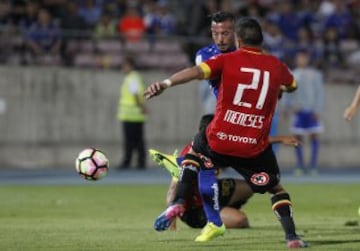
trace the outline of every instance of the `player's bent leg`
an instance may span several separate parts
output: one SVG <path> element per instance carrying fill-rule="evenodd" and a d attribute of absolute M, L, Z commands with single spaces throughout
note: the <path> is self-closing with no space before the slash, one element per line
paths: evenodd
<path fill-rule="evenodd" d="M 188 153 L 182 163 L 182 167 L 177 186 L 176 192 L 173 200 L 171 205 L 161 214 L 158 217 L 155 221 L 154 226 L 155 230 L 162 231 L 166 230 L 170 226 L 171 222 L 175 220 L 177 216 L 182 216 L 185 210 L 184 206 L 184 202 L 187 195 L 191 193 L 191 191 L 193 184 L 197 179 L 197 174 L 199 166 L 200 166 L 198 157 L 197 157 Z"/>
<path fill-rule="evenodd" d="M 206 242 L 212 240 L 217 237 L 220 236 L 224 235 L 226 228 L 224 224 L 220 225 L 222 226 L 217 226 L 211 222 L 208 222 L 204 228 L 202 230 L 200 235 L 196 237 L 195 241 L 198 242 Z"/>
<path fill-rule="evenodd" d="M 276 193 L 271 199 L 272 205 L 272 209 L 280 222 L 285 233 L 285 237 L 288 248 L 304 248 L 308 246 L 307 243 L 302 240 L 296 233 L 294 219 L 293 221 L 292 204 L 288 193 Z"/>
<path fill-rule="evenodd" d="M 182 216 L 185 210 L 184 206 L 181 204 L 174 204 L 170 206 L 165 210 L 165 211 L 158 216 L 154 223 L 154 229 L 157 231 L 163 231 L 168 229 L 172 223 L 173 222 L 175 221 L 176 217 L 181 216 Z"/>
<path fill-rule="evenodd" d="M 248 228 L 250 227 L 248 218 L 246 214 L 242 211 L 234 208 L 229 207 L 225 207 L 221 209 L 220 214 L 222 220 L 226 227 L 227 228 Z"/>
<path fill-rule="evenodd" d="M 175 152 L 173 155 L 165 154 L 154 149 L 149 149 L 149 153 L 152 159 L 160 166 L 164 168 L 170 173 L 172 177 L 178 178 L 180 173 L 180 168 L 177 164 L 176 157 L 177 159 L 177 155 Z"/>

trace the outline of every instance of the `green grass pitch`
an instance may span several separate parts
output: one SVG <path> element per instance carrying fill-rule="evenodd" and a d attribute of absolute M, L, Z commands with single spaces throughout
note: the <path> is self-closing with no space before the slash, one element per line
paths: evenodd
<path fill-rule="evenodd" d="M 152 229 L 153 220 L 165 207 L 164 197 L 167 189 L 166 185 L 103 185 L 95 183 L 87 185 L 78 185 L 0 186 L 0 251 L 83 251 L 102 250 L 106 251 L 125 250 L 152 250 L 156 251 L 197 250 L 287 250 L 280 225 L 271 211 L 269 195 L 255 195 L 243 209 L 247 212 L 252 228 L 245 230 L 228 230 L 225 236 L 208 243 L 194 243 L 194 239 L 200 231 L 189 228 L 182 224 L 178 224 L 178 230 L 159 233 Z M 309 250 L 347 250 L 360 250 L 360 217 L 357 213 L 360 202 L 360 184 L 303 184 L 285 184 L 291 194 L 294 206 L 294 214 L 298 231 L 310 245 Z"/>

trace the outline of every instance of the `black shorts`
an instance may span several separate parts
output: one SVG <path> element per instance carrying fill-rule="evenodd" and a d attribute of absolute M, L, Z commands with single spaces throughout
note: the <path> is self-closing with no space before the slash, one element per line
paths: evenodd
<path fill-rule="evenodd" d="M 218 180 L 219 190 L 219 203 L 221 208 L 226 206 L 231 207 L 236 209 L 240 209 L 247 201 L 239 201 L 233 202 L 230 206 L 229 202 L 235 190 L 235 185 L 236 183 L 234 179 L 230 178 L 225 178 Z M 193 207 L 185 211 L 185 213 L 180 218 L 184 223 L 193 228 L 201 228 L 205 226 L 207 222 L 207 219 L 204 211 L 202 207 L 196 206 L 198 207 Z"/>
<path fill-rule="evenodd" d="M 211 161 L 217 167 L 231 167 L 244 177 L 245 180 L 255 193 L 265 193 L 275 186 L 280 182 L 280 173 L 275 154 L 273 153 L 271 145 L 270 145 L 261 153 L 258 156 L 250 158 L 245 158 L 239 157 L 220 154 L 211 150 L 208 144 L 206 136 L 206 130 L 204 129 L 195 136 L 192 147 L 194 151 L 203 155 Z"/>

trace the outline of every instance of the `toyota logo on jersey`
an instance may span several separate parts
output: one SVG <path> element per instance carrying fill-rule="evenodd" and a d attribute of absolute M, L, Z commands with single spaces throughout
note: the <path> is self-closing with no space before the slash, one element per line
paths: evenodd
<path fill-rule="evenodd" d="M 256 173 L 252 175 L 250 179 L 253 184 L 260 186 L 264 186 L 268 184 L 270 179 L 268 174 L 264 172 L 260 172 L 262 173 Z"/>
<path fill-rule="evenodd" d="M 221 140 L 226 140 L 227 138 L 227 134 L 223 132 L 217 132 L 217 137 Z"/>

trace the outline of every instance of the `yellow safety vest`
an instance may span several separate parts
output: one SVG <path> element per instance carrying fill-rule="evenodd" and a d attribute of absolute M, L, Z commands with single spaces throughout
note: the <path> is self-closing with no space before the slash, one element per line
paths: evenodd
<path fill-rule="evenodd" d="M 143 113 L 141 108 L 137 105 L 136 100 L 133 94 L 129 90 L 130 85 L 132 81 L 136 81 L 140 84 L 139 95 L 140 103 L 144 103 L 143 93 L 145 89 L 145 86 L 140 75 L 136 71 L 132 71 L 126 75 L 120 90 L 120 97 L 119 101 L 118 108 L 117 118 L 122 121 L 131 122 L 144 122 L 146 119 L 146 115 Z"/>

